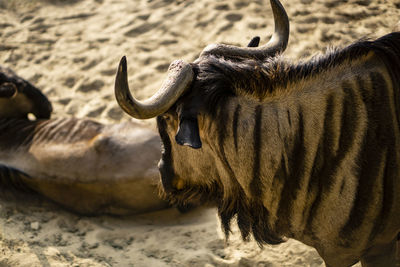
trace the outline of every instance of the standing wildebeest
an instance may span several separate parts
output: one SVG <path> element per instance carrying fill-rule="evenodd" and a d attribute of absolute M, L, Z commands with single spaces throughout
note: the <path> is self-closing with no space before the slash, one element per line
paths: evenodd
<path fill-rule="evenodd" d="M 167 202 L 161 199 L 158 194 L 159 174 L 157 168 L 157 162 L 160 156 L 160 139 L 157 133 L 134 122 L 105 125 L 91 120 L 71 118 L 63 119 L 40 119 L 33 121 L 26 119 L 30 112 L 38 118 L 49 118 L 51 113 L 51 105 L 47 98 L 35 87 L 15 74 L 11 70 L 0 67 L 0 189 L 22 189 L 26 191 L 34 191 L 56 202 L 69 209 L 82 214 L 131 214 L 152 211 L 168 207 Z M 133 153 L 135 159 L 131 161 Z"/>
<path fill-rule="evenodd" d="M 257 242 L 272 244 L 281 243 L 284 237 L 294 238 L 316 248 L 328 266 L 349 266 L 361 260 L 363 266 L 396 266 L 396 236 L 400 229 L 400 134 L 399 130 L 400 32 L 392 33 L 374 41 L 359 41 L 343 49 L 337 49 L 308 61 L 294 64 L 277 55 L 286 48 L 289 32 L 288 17 L 278 0 L 271 0 L 275 22 L 275 32 L 269 43 L 263 46 L 242 48 L 220 44 L 208 46 L 193 64 L 177 61 L 170 65 L 167 79 L 160 90 L 148 100 L 140 102 L 132 97 L 128 89 L 126 58 L 121 59 L 115 83 L 116 98 L 121 107 L 134 118 L 147 118 L 157 116 L 159 132 L 163 143 L 163 153 L 159 166 L 165 195 L 175 202 L 215 200 L 225 232 L 229 232 L 231 220 L 235 215 L 244 240 L 252 233 Z"/>

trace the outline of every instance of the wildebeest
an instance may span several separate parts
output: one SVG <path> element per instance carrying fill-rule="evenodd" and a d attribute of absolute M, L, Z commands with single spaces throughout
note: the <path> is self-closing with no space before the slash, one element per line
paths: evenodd
<path fill-rule="evenodd" d="M 136 123 L 130 122 L 106 125 L 87 119 L 66 118 L 45 120 L 30 121 L 25 119 L 0 119 L 0 184 L 9 188 L 32 190 L 60 204 L 70 210 L 86 215 L 107 214 L 120 215 L 133 214 L 157 210 L 168 207 L 168 203 L 160 198 L 158 194 L 158 187 L 159 175 L 157 167 L 157 162 L 160 156 L 160 139 L 156 132 Z"/>
<path fill-rule="evenodd" d="M 0 118 L 12 117 L 13 118 L 27 118 L 29 113 L 33 114 L 36 118 L 40 118 L 49 119 L 52 111 L 52 106 L 48 99 L 43 95 L 41 91 L 29 82 L 16 75 L 11 69 L 0 66 Z"/>
<path fill-rule="evenodd" d="M 157 162 L 160 156 L 160 138 L 156 132 L 138 123 L 132 122 L 105 125 L 88 119 L 66 118 L 28 120 L 27 115 L 31 113 L 40 118 L 49 118 L 51 113 L 51 104 L 38 89 L 8 69 L 0 68 L 0 78 L 5 77 L 0 83 L 0 94 L 5 98 L 0 100 L 0 189 L 36 192 L 71 210 L 85 215 L 106 214 L 121 215 L 147 212 L 169 207 L 168 203 L 159 197 L 158 190 L 159 173 L 157 167 Z"/>
<path fill-rule="evenodd" d="M 228 236 L 231 220 L 235 217 L 244 240 L 252 235 L 259 244 L 277 244 L 288 238 L 293 238 L 315 247 L 328 266 L 349 266 L 360 260 L 363 266 L 396 266 L 396 237 L 400 229 L 400 134 L 399 130 L 400 32 L 393 32 L 374 41 L 362 40 L 342 49 L 334 49 L 321 56 L 293 64 L 279 55 L 286 48 L 289 34 L 289 22 L 284 9 L 277 0 L 271 0 L 275 23 L 275 33 L 265 46 L 243 48 L 220 44 L 207 46 L 196 61 L 189 64 L 181 60 L 171 63 L 166 81 L 155 95 L 144 101 L 138 101 L 131 96 L 127 81 L 127 69 L 125 56 L 121 60 L 116 77 L 115 90 L 117 101 L 124 111 L 136 118 L 148 118 L 157 116 L 158 128 L 163 144 L 163 151 L 159 166 L 163 188 L 167 197 L 176 202 L 216 202 L 223 228 Z"/>

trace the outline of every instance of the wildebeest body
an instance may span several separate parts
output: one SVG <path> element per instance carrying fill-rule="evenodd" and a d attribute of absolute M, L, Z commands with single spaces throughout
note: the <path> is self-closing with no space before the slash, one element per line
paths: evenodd
<path fill-rule="evenodd" d="M 228 231 L 230 219 L 237 214 L 239 227 L 246 238 L 251 231 L 258 242 L 277 243 L 281 236 L 292 237 L 316 248 L 329 265 L 351 265 L 369 251 L 371 244 L 380 244 L 395 239 L 400 228 L 399 185 L 399 128 L 398 83 L 395 79 L 399 72 L 390 61 L 394 60 L 398 62 L 400 54 L 395 54 L 396 58 L 390 58 L 400 43 L 400 33 L 393 33 L 373 43 L 366 42 L 356 44 L 344 50 L 334 52 L 315 61 L 314 66 L 326 66 L 325 68 L 305 70 L 306 64 L 294 66 L 279 60 L 263 63 L 246 60 L 240 63 L 218 58 L 210 58 L 196 66 L 197 79 L 188 96 L 176 104 L 194 106 L 187 99 L 199 100 L 192 95 L 206 95 L 198 116 L 202 148 L 198 150 L 172 145 L 171 150 L 164 153 L 173 166 L 172 171 L 164 178 L 166 188 L 174 188 L 167 182 L 177 184 L 183 179 L 184 189 L 173 193 L 172 198 L 182 201 L 189 201 L 197 195 L 204 198 L 205 186 L 212 184 L 208 197 L 217 198 L 222 221 Z M 177 127 L 177 118 L 165 122 L 165 117 L 177 116 L 174 108 L 158 119 L 162 140 L 173 140 Z M 391 52 L 386 54 L 372 48 L 380 44 Z M 209 179 L 203 171 L 209 168 L 216 170 Z M 261 81 L 268 81 L 263 88 Z M 291 74 L 291 79 L 282 78 Z M 186 186 L 191 194 L 185 192 Z"/>
<path fill-rule="evenodd" d="M 159 176 L 156 166 L 157 161 L 160 155 L 160 140 L 155 132 L 140 125 L 130 122 L 106 125 L 91 120 L 71 118 L 30 121 L 25 119 L 15 119 L 5 118 L 0 120 L 0 184 L 2 188 L 29 191 L 34 191 L 73 211 L 86 215 L 103 214 L 123 215 L 152 211 L 168 207 L 168 203 L 158 197 L 158 184 Z M 132 160 L 125 160 L 132 155 L 136 157 Z"/>
<path fill-rule="evenodd" d="M 279 1 L 271 0 L 275 22 L 275 33 L 268 44 L 259 48 L 241 48 L 225 45 L 211 45 L 206 47 L 197 60 L 189 64 L 178 60 L 172 64 L 167 81 L 153 97 L 140 103 L 130 95 L 127 80 L 126 58 L 122 58 L 117 74 L 115 88 L 117 101 L 126 112 L 135 118 L 147 118 L 157 113 L 158 128 L 164 148 L 159 165 L 165 195 L 173 202 L 210 202 L 216 204 L 225 233 L 229 235 L 231 219 L 236 219 L 244 240 L 251 235 L 261 244 L 274 244 L 282 242 L 285 237 L 294 238 L 316 248 L 328 266 L 349 266 L 360 260 L 363 266 L 396 266 L 396 242 L 400 227 L 400 178 L 399 89 L 400 77 L 400 32 L 394 32 L 374 41 L 359 41 L 343 49 L 337 49 L 310 60 L 294 64 L 277 55 L 286 48 L 288 33 L 288 19 Z M 187 80 L 173 78 L 177 68 Z"/>

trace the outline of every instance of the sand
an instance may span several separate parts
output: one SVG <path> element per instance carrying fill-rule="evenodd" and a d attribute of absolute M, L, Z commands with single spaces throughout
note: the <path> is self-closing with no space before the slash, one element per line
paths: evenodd
<path fill-rule="evenodd" d="M 272 15 L 268 1 L 220 0 L 146 0 L 127 1 L 121 0 L 87 0 L 77 1 L 33 0 L 0 0 L 0 64 L 10 68 L 42 89 L 52 102 L 54 109 L 53 117 L 74 116 L 80 118 L 89 117 L 105 123 L 113 123 L 131 119 L 119 109 L 113 94 L 114 74 L 120 58 L 124 55 L 128 57 L 129 81 L 138 98 L 145 98 L 157 90 L 165 76 L 169 63 L 180 58 L 192 62 L 207 44 L 218 42 L 246 45 L 253 36 L 260 35 L 263 43 L 267 41 L 273 30 Z M 227 244 L 222 236 L 215 208 L 199 208 L 182 215 L 175 208 L 144 215 L 119 218 L 106 216 L 94 217 L 79 216 L 66 211 L 54 204 L 20 195 L 16 198 L 0 199 L 0 266 L 226 266 L 324 266 L 323 262 L 314 249 L 292 240 L 278 246 L 265 246 L 262 250 L 254 242 L 242 243 L 236 229 Z M 291 22 L 291 34 L 286 56 L 295 60 L 325 51 L 326 46 L 346 45 L 363 37 L 375 38 L 389 32 L 400 19 L 400 0 L 283 0 Z M 149 124 L 154 126 L 154 121 L 149 120 Z"/>

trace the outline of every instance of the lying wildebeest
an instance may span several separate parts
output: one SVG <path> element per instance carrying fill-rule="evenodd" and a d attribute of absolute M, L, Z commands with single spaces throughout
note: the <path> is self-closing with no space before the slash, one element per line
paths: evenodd
<path fill-rule="evenodd" d="M 0 103 L 0 188 L 8 190 L 13 189 L 36 192 L 75 212 L 88 215 L 101 214 L 131 214 L 152 211 L 168 207 L 168 203 L 159 197 L 158 190 L 159 173 L 157 167 L 157 162 L 160 156 L 160 139 L 156 132 L 134 122 L 105 125 L 91 120 L 71 118 L 59 119 L 42 119 L 31 121 L 26 118 L 27 114 L 32 113 L 39 117 L 50 117 L 51 109 L 50 103 L 40 91 L 13 73 L 13 79 L 0 80 L 0 91 L 6 99 Z M 0 78 L 6 74 L 1 67 Z"/>
<path fill-rule="evenodd" d="M 31 113 L 37 118 L 41 118 L 46 119 L 50 118 L 52 110 L 51 104 L 46 97 L 42 94 L 40 90 L 27 81 L 16 75 L 11 69 L 0 66 L 0 118 L 10 117 L 17 118 L 27 118 L 28 114 Z"/>
<path fill-rule="evenodd" d="M 115 90 L 117 101 L 124 111 L 136 118 L 148 118 L 157 116 L 158 128 L 163 144 L 163 151 L 159 166 L 165 195 L 174 202 L 215 201 L 225 232 L 229 233 L 231 220 L 235 215 L 244 240 L 252 234 L 258 243 L 278 244 L 285 238 L 293 238 L 315 247 L 328 266 L 349 266 L 360 260 L 363 266 L 396 266 L 396 237 L 400 229 L 400 135 L 399 130 L 400 90 L 400 33 L 391 33 L 375 41 L 359 41 L 343 49 L 337 49 L 307 61 L 294 64 L 277 55 L 286 48 L 289 32 L 288 17 L 278 0 L 271 0 L 275 22 L 275 31 L 269 43 L 258 48 L 242 48 L 220 44 L 207 46 L 193 64 L 177 60 L 171 64 L 166 81 L 154 96 L 142 103 L 131 96 L 127 81 L 126 57 L 121 60 L 116 77 Z"/>

